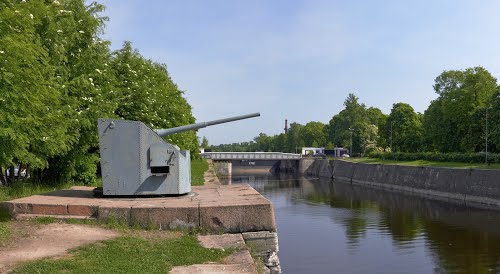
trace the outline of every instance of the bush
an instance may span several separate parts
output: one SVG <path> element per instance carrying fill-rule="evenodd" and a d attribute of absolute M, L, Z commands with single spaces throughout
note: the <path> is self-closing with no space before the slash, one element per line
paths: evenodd
<path fill-rule="evenodd" d="M 451 162 L 474 163 L 484 163 L 485 159 L 485 153 L 451 153 L 429 152 L 418 152 L 414 153 L 400 152 L 396 152 L 392 153 L 392 155 L 388 152 L 379 152 L 375 151 L 368 154 L 368 157 L 374 158 L 385 159 L 390 159 L 400 161 L 411 161 L 422 160 L 442 162 Z M 500 154 L 488 153 L 488 163 L 500 163 Z"/>

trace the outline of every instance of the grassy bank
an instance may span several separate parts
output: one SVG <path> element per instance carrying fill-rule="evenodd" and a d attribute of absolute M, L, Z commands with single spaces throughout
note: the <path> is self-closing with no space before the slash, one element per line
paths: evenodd
<path fill-rule="evenodd" d="M 14 269 L 14 273 L 101 273 L 110 271 L 114 273 L 164 273 L 169 271 L 173 266 L 197 264 L 207 262 L 219 262 L 233 250 L 206 249 L 202 247 L 198 242 L 195 235 L 187 232 L 165 232 L 153 227 L 149 228 L 145 231 L 139 227 L 132 227 L 113 220 L 104 223 L 94 220 L 79 220 L 67 219 L 65 223 L 81 224 L 85 225 L 98 226 L 117 231 L 122 235 L 117 238 L 80 247 L 71 251 L 69 256 L 61 258 L 50 258 L 24 263 Z M 0 187 L 0 201 L 4 201 L 52 191 L 57 189 L 70 188 L 72 184 L 52 186 L 32 184 L 28 182 L 21 182 L 14 185 Z M 18 232 L 12 228 L 19 221 L 10 221 L 8 213 L 0 210 L 0 245 L 10 245 L 11 240 L 20 237 Z M 191 171 L 192 185 L 204 185 L 203 173 L 208 169 L 207 160 L 192 160 Z M 20 221 L 42 226 L 62 221 L 51 217 L 46 217 L 28 221 Z"/>
<path fill-rule="evenodd" d="M 203 177 L 204 172 L 208 170 L 208 165 L 207 160 L 203 159 L 195 159 L 191 161 L 191 185 L 195 186 L 204 185 L 204 175 Z"/>
<path fill-rule="evenodd" d="M 190 235 L 186 235 L 172 239 L 162 239 L 161 237 L 147 238 L 126 235 L 110 240 L 99 243 L 87 245 L 73 250 L 68 257 L 57 259 L 45 259 L 23 264 L 14 270 L 15 273 L 123 273 L 164 273 L 171 269 L 173 266 L 197 264 L 207 262 L 214 262 L 219 261 L 230 253 L 230 250 L 208 249 L 201 247 L 195 236 Z"/>
<path fill-rule="evenodd" d="M 360 163 L 377 164 L 388 164 L 410 166 L 421 166 L 440 167 L 463 168 L 489 169 L 500 169 L 500 164 L 498 163 L 488 165 L 484 164 L 472 163 L 450 162 L 442 162 L 422 160 L 408 161 L 400 161 L 384 159 L 374 158 L 344 158 L 343 160 Z"/>

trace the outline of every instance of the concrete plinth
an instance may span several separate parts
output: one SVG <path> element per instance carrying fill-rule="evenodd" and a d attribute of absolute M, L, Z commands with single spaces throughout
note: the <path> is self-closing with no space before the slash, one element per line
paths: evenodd
<path fill-rule="evenodd" d="M 250 186 L 245 184 L 238 185 L 204 186 L 192 187 L 193 194 L 180 197 L 134 198 L 98 198 L 93 196 L 92 187 L 75 187 L 65 190 L 60 190 L 44 194 L 32 196 L 5 202 L 13 219 L 29 216 L 37 216 L 71 217 L 80 218 L 85 217 L 106 220 L 112 218 L 125 222 L 131 225 L 139 225 L 144 227 L 153 225 L 162 229 L 201 228 L 219 232 L 244 232 L 265 230 L 270 231 L 276 231 L 276 226 L 272 204 Z"/>

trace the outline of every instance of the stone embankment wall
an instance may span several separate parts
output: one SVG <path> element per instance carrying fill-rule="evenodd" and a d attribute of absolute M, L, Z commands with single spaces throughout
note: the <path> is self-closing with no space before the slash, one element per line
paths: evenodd
<path fill-rule="evenodd" d="M 450 199 L 461 200 L 467 203 L 479 203 L 500 206 L 500 170 L 465 169 L 451 168 L 405 166 L 354 163 L 340 160 L 308 159 L 302 159 L 298 165 L 296 171 L 302 174 L 321 177 L 332 178 L 349 182 L 353 184 L 360 184 L 411 192 Z M 288 164 L 283 162 L 282 167 Z"/>
<path fill-rule="evenodd" d="M 217 175 L 217 176 L 226 177 L 231 176 L 232 172 L 232 163 L 229 161 L 213 161 L 214 170 Z"/>

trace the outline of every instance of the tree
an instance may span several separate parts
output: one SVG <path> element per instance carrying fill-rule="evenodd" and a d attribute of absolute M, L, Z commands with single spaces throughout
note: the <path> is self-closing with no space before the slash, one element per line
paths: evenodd
<path fill-rule="evenodd" d="M 496 87 L 498 88 L 492 97 L 491 104 L 491 108 L 488 109 L 488 138 L 489 142 L 488 147 L 488 151 L 494 152 L 498 153 L 500 149 L 500 88 Z"/>
<path fill-rule="evenodd" d="M 443 152 L 475 152 L 484 150 L 485 122 L 485 114 L 486 110 L 490 105 L 497 87 L 496 79 L 485 69 L 481 67 L 476 67 L 463 70 L 453 70 L 444 72 L 435 79 L 434 89 L 439 97 L 431 102 L 429 107 L 424 114 L 423 124 L 426 142 L 430 145 L 432 149 Z"/>
<path fill-rule="evenodd" d="M 276 152 L 286 152 L 287 150 L 288 145 L 287 144 L 287 135 L 283 133 L 271 137 L 271 145 L 270 150 Z"/>
<path fill-rule="evenodd" d="M 204 136 L 203 136 L 200 146 L 200 147 L 204 148 L 208 148 L 209 146 L 208 139 Z"/>
<path fill-rule="evenodd" d="M 100 39 L 107 18 L 99 15 L 105 7 L 96 3 L 86 4 L 85 0 L 33 1 L 4 0 L 0 4 L 0 148 L 0 180 L 4 179 L 4 168 L 18 164 L 26 165 L 31 169 L 36 180 L 91 182 L 95 181 L 99 156 L 96 123 L 98 117 L 122 118 L 142 121 L 154 128 L 166 128 L 195 123 L 190 106 L 179 89 L 170 78 L 165 64 L 160 64 L 144 58 L 126 42 L 124 48 L 111 54 L 108 41 Z M 196 132 L 187 132 L 166 137 L 169 141 L 191 151 L 194 157 L 198 152 Z"/>
<path fill-rule="evenodd" d="M 382 134 L 386 140 L 390 140 L 391 132 L 391 124 L 392 126 L 392 142 L 394 151 L 407 152 L 416 152 L 422 150 L 422 123 L 420 117 L 409 104 L 403 103 L 394 103 L 391 111 L 383 128 Z"/>
<path fill-rule="evenodd" d="M 50 54 L 43 44 L 43 40 L 39 33 L 39 27 L 46 16 L 50 14 L 50 10 L 43 2 L 35 1 L 24 2 L 12 1 L 3 1 L 0 5 L 0 146 L 3 150 L 0 154 L 0 167 L 11 166 L 17 163 L 26 164 L 31 168 L 38 169 L 47 167 L 49 158 L 67 151 L 75 141 L 74 136 L 68 130 L 69 122 L 64 119 L 67 109 L 62 101 L 63 97 L 54 73 L 56 67 L 52 64 Z"/>
<path fill-rule="evenodd" d="M 320 122 L 309 122 L 304 126 L 303 131 L 303 137 L 305 146 L 310 147 L 318 147 L 318 146 L 322 147 L 326 146 L 327 142 L 326 139 L 326 130 L 325 124 L 324 124 Z"/>
<path fill-rule="evenodd" d="M 49 168 L 43 171 L 44 178 L 66 182 L 75 180 L 84 183 L 93 183 L 96 178 L 96 173 L 99 157 L 98 141 L 96 129 L 96 120 L 100 117 L 112 117 L 117 105 L 114 95 L 115 76 L 109 68 L 110 59 L 109 42 L 102 40 L 99 36 L 103 33 L 104 23 L 108 18 L 99 15 L 105 7 L 94 2 L 87 6 L 84 1 L 74 0 L 68 0 L 52 3 L 47 6 L 50 12 L 39 27 L 39 34 L 45 48 L 47 48 L 51 56 L 50 61 L 55 67 L 56 86 L 62 93 L 61 103 L 66 107 L 64 121 L 68 122 L 68 133 L 76 140 L 66 152 L 49 159 Z"/>
<path fill-rule="evenodd" d="M 304 126 L 298 123 L 293 122 L 292 124 L 291 122 L 287 135 L 288 152 L 294 152 L 292 153 L 298 152 L 301 148 L 305 146 L 305 143 L 303 138 L 303 134 Z"/>
<path fill-rule="evenodd" d="M 262 133 L 261 133 L 256 137 L 255 136 L 254 141 L 256 145 L 256 147 L 254 151 L 259 151 L 266 152 L 270 151 L 271 143 L 271 137 L 266 134 Z"/>
<path fill-rule="evenodd" d="M 118 107 L 115 112 L 116 115 L 125 119 L 141 121 L 152 128 L 170 128 L 194 123 L 195 121 L 191 111 L 191 107 L 183 96 L 183 92 L 178 89 L 177 85 L 173 83 L 167 70 L 166 65 L 156 63 L 141 56 L 137 50 L 133 49 L 130 42 L 125 42 L 122 49 L 114 52 L 111 66 L 117 78 L 116 95 L 118 102 Z M 191 151 L 191 155 L 194 156 L 198 154 L 198 143 L 196 135 L 196 131 L 189 131 L 164 137 L 169 142 L 175 144 L 184 149 Z"/>
<path fill-rule="evenodd" d="M 335 145 L 339 145 L 343 147 L 352 148 L 351 154 L 354 153 L 364 153 L 376 144 L 378 128 L 376 125 L 372 124 L 369 118 L 376 120 L 376 110 L 369 111 L 374 115 L 367 115 L 367 109 L 365 105 L 358 102 L 359 98 L 352 94 L 349 94 L 344 103 L 345 108 L 336 115 L 333 116 L 329 123 L 327 130 L 329 139 L 333 141 Z"/>
<path fill-rule="evenodd" d="M 366 110 L 366 114 L 369 122 L 371 126 L 370 125 L 371 130 L 371 134 L 375 136 L 373 139 L 375 142 L 371 143 L 367 149 L 371 151 L 376 150 L 382 150 L 389 146 L 389 142 L 383 136 L 381 132 L 386 124 L 387 122 L 388 115 L 384 114 L 379 108 L 371 107 Z"/>

